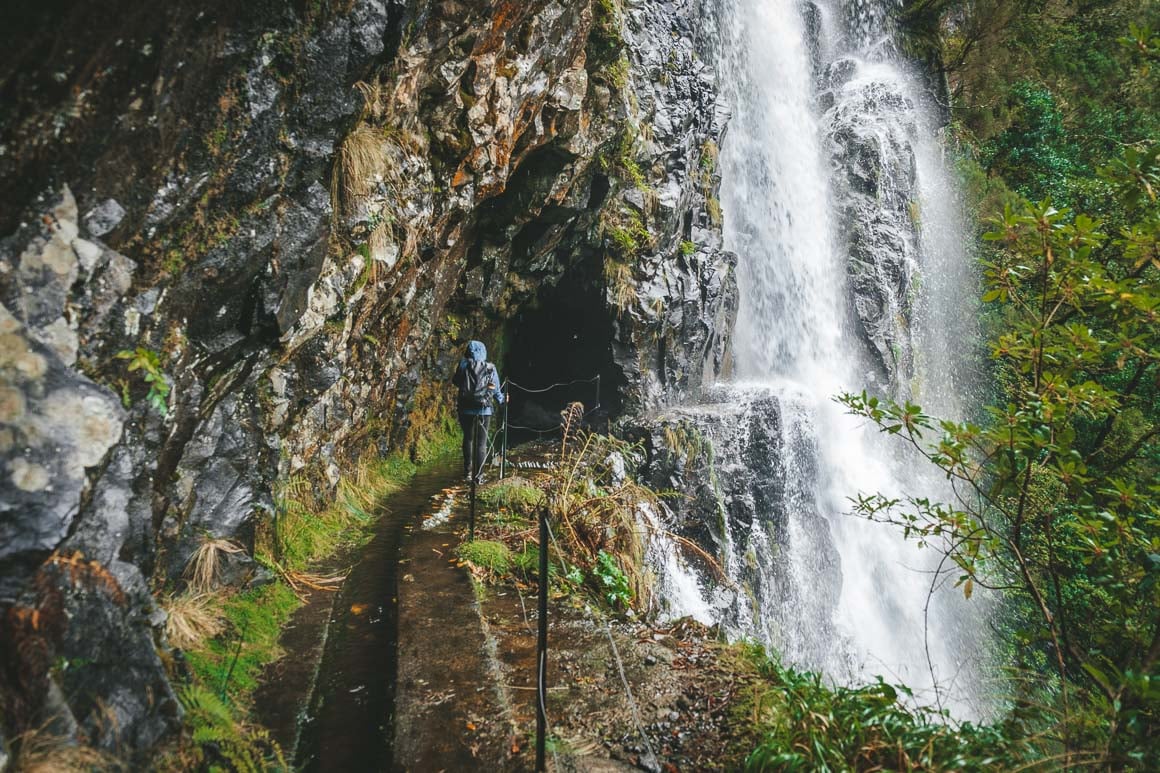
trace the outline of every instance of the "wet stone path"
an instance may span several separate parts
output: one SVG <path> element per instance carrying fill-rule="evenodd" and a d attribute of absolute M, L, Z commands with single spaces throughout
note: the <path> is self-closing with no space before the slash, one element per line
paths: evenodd
<path fill-rule="evenodd" d="M 347 579 L 334 600 L 315 688 L 301 721 L 295 757 L 297 768 L 306 771 L 447 771 L 503 768 L 509 740 L 503 698 L 492 690 L 495 681 L 489 678 L 486 640 L 470 578 L 454 557 L 459 538 L 453 531 L 461 526 L 463 490 L 450 488 L 457 482 L 456 465 L 448 462 L 420 472 L 407 489 L 390 498 L 372 540 L 358 555 Z"/>

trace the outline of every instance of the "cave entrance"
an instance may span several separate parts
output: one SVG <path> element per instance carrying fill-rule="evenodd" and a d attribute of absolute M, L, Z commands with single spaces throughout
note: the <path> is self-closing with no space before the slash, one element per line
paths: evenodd
<path fill-rule="evenodd" d="M 509 418 L 512 440 L 525 440 L 548 435 L 560 425 L 560 413 L 570 402 L 579 401 L 585 405 L 587 425 L 602 431 L 606 429 L 609 417 L 617 415 L 621 407 L 622 376 L 614 364 L 611 347 L 614 331 L 605 306 L 601 288 L 586 282 L 571 281 L 567 275 L 557 286 L 542 289 L 535 307 L 526 307 L 509 322 L 504 375 L 524 389 L 511 389 L 513 401 Z"/>

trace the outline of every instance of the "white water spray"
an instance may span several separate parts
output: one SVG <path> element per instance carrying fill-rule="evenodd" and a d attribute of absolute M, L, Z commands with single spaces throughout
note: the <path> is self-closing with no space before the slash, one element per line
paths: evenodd
<path fill-rule="evenodd" d="M 718 607 L 734 634 L 760 637 L 793 662 L 847 681 L 879 674 L 915 688 L 921 700 L 940 700 L 962 718 L 981 714 L 970 688 L 977 679 L 976 611 L 946 591 L 929 595 L 935 551 L 920 552 L 892 528 L 851 517 L 848 498 L 860 492 L 944 494 L 937 481 L 897 459 L 893 445 L 849 416 L 831 399 L 841 391 L 892 390 L 900 396 L 917 395 L 942 414 L 957 415 L 963 386 L 955 382 L 953 365 L 970 333 L 963 297 L 973 296 L 952 187 L 942 164 L 927 95 L 893 53 L 884 5 L 868 0 L 833 6 L 784 0 L 723 0 L 719 27 L 722 74 L 733 113 L 720 158 L 726 247 L 737 253 L 741 299 L 735 341 L 738 374 L 745 379 L 717 399 L 732 404 L 742 418 L 718 423 L 706 407 L 700 420 L 716 446 L 724 487 L 745 500 L 746 518 L 725 524 L 725 570 L 749 590 Z"/>

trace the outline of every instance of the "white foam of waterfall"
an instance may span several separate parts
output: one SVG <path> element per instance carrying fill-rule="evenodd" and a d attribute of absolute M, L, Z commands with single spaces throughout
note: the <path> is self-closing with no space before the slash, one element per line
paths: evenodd
<path fill-rule="evenodd" d="M 660 603 L 659 617 L 662 621 L 690 617 L 704 624 L 712 624 L 715 620 L 714 610 L 706 600 L 702 584 L 696 573 L 683 558 L 673 539 L 667 533 L 668 524 L 663 516 L 663 503 L 658 505 L 662 510 L 659 514 L 652 504 L 645 503 L 638 506 L 637 517 L 643 524 L 646 537 L 645 565 L 652 568 L 657 578 L 657 599 Z"/>
<path fill-rule="evenodd" d="M 781 458 L 755 475 L 776 475 L 784 512 L 779 545 L 769 545 L 770 522 L 753 527 L 742 556 L 725 553 L 726 570 L 752 577 L 754 603 L 739 598 L 731 626 L 738 635 L 758 635 L 800 665 L 821 668 L 841 680 L 880 674 L 909 684 L 925 699 L 933 677 L 941 686 L 956 685 L 943 699 L 960 717 L 979 714 L 968 691 L 959 689 L 975 643 L 960 636 L 971 610 L 938 594 L 926 608 L 934 551 L 920 552 L 893 528 L 851 517 L 848 497 L 864 491 L 896 496 L 939 484 L 896 456 L 889 441 L 845 414 L 831 399 L 839 392 L 867 387 L 867 359 L 852 322 L 843 227 L 832 188 L 841 170 L 818 97 L 819 68 L 841 59 L 853 72 L 834 99 L 860 99 L 880 112 L 866 118 L 866 146 L 897 155 L 900 142 L 912 146 L 917 184 L 910 206 L 919 210 L 918 259 L 897 254 L 903 275 L 918 275 L 909 291 L 922 294 L 909 325 L 915 333 L 918 392 L 941 410 L 958 411 L 958 395 L 948 367 L 960 350 L 966 317 L 952 300 L 963 291 L 968 273 L 950 184 L 941 164 L 924 95 L 903 65 L 892 58 L 884 6 L 874 0 L 858 0 L 844 8 L 804 5 L 794 0 L 723 0 L 719 28 L 723 86 L 733 110 L 721 158 L 725 245 L 738 254 L 739 312 L 734 344 L 739 375 L 762 386 L 735 385 L 731 400 L 741 404 L 771 390 L 778 396 Z M 906 235 L 896 206 L 874 227 L 904 247 Z M 840 560 L 837 567 L 817 549 L 817 535 L 828 531 Z M 826 588 L 837 589 L 831 605 L 812 604 Z"/>

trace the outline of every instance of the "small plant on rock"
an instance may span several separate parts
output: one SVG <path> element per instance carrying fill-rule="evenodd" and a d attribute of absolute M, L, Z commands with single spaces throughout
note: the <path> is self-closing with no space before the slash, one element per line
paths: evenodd
<path fill-rule="evenodd" d="M 603 599 L 615 608 L 627 608 L 632 601 L 633 595 L 628 578 L 617 563 L 615 558 L 604 550 L 600 550 L 593 571 L 593 576 L 599 586 Z"/>
<path fill-rule="evenodd" d="M 147 402 L 164 417 L 168 412 L 168 398 L 171 388 L 161 367 L 160 357 L 156 351 L 143 347 L 138 347 L 134 350 L 122 350 L 116 354 L 117 359 L 129 361 L 128 368 L 130 372 L 141 371 L 145 382 L 150 385 L 146 397 Z"/>

